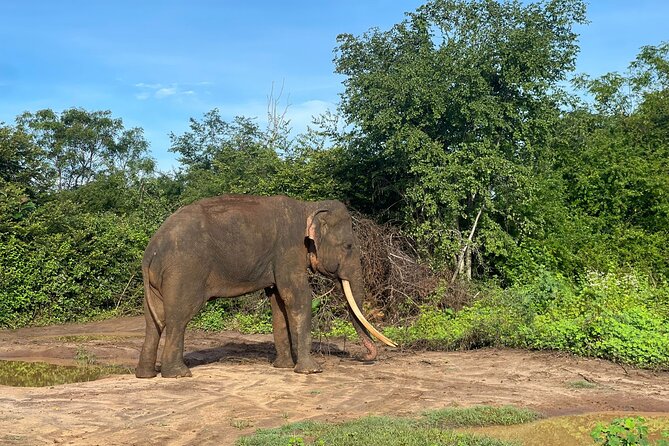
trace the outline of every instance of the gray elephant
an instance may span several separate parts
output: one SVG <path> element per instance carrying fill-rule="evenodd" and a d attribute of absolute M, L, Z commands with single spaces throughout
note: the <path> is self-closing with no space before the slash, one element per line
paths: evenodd
<path fill-rule="evenodd" d="M 146 335 L 136 371 L 137 378 L 155 377 L 158 345 L 162 333 L 166 332 L 161 364 L 162 377 L 192 376 L 183 359 L 185 327 L 209 299 L 220 297 L 233 297 L 264 289 L 270 299 L 273 319 L 273 331 L 277 355 L 274 367 L 292 368 L 299 373 L 315 373 L 321 370 L 311 356 L 311 291 L 308 281 L 308 269 L 340 281 L 348 302 L 353 324 L 367 350 L 366 360 L 376 359 L 377 351 L 369 333 L 389 345 L 395 345 L 370 325 L 359 310 L 364 292 L 359 250 L 354 241 L 351 218 L 344 205 L 337 201 L 305 202 L 281 196 L 267 197 L 229 195 L 201 200 L 180 209 L 169 217 L 151 239 L 146 249 L 142 264 L 145 293 L 144 304 L 146 323 Z"/>

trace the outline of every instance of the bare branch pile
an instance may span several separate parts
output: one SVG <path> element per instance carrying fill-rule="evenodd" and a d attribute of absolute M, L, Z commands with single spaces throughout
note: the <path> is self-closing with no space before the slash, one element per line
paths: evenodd
<path fill-rule="evenodd" d="M 452 273 L 444 270 L 436 272 L 428 263 L 422 261 L 413 241 L 392 225 L 380 225 L 360 215 L 353 215 L 354 230 L 361 250 L 361 259 L 365 284 L 367 292 L 364 301 L 366 317 L 371 321 L 381 322 L 391 324 L 418 316 L 421 305 L 429 305 L 441 308 L 451 308 L 458 309 L 470 301 L 469 292 L 458 283 L 452 286 L 448 283 Z M 318 308 L 316 316 L 316 326 L 326 323 L 334 317 L 346 318 L 348 314 L 341 291 L 329 280 L 317 275 L 312 275 L 311 280 Z"/>

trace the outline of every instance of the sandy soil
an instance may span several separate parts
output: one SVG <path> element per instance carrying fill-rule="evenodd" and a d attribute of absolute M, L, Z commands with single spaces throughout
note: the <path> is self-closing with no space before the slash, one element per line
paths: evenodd
<path fill-rule="evenodd" d="M 260 427 L 275 427 L 289 422 L 308 419 L 339 421 L 371 414 L 405 415 L 448 406 L 491 405 L 511 405 L 533 408 L 549 416 L 609 411 L 652 412 L 669 412 L 669 373 L 639 370 L 599 360 L 590 360 L 556 353 L 487 349 L 464 352 L 416 352 L 382 349 L 380 359 L 373 363 L 363 363 L 354 358 L 362 350 L 355 344 L 341 342 L 315 343 L 314 351 L 325 372 L 307 376 L 271 367 L 274 351 L 271 336 L 189 331 L 186 340 L 187 361 L 192 368 L 193 378 L 140 380 L 131 375 L 118 375 L 91 382 L 36 388 L 17 388 L 0 385 L 0 444 L 42 445 L 47 444 L 104 445 L 226 445 Z M 0 331 L 0 359 L 43 361 L 71 365 L 78 351 L 85 351 L 102 363 L 134 366 L 143 340 L 143 318 L 124 318 L 95 323 Z M 593 388 L 574 388 L 571 382 L 592 382 Z"/>

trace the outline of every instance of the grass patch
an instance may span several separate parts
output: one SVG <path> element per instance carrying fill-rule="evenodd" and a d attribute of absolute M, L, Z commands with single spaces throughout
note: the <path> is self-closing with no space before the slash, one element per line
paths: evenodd
<path fill-rule="evenodd" d="M 366 446 L 422 446 L 426 445 L 445 446 L 510 446 L 516 443 L 474 434 L 455 432 L 451 429 L 455 427 L 474 426 L 507 425 L 525 423 L 539 419 L 539 414 L 528 410 L 511 407 L 496 408 L 487 406 L 480 406 L 471 408 L 452 408 L 427 412 L 417 418 L 407 418 L 371 416 L 348 422 L 335 424 L 309 421 L 294 423 L 275 429 L 261 429 L 251 436 L 244 437 L 238 440 L 237 446 L 289 446 L 293 445 L 316 446 L 343 446 L 347 445 Z"/>
<path fill-rule="evenodd" d="M 596 388 L 597 384 L 584 380 L 577 380 L 575 381 L 571 381 L 567 383 L 567 387 L 574 389 L 589 389 Z"/>
<path fill-rule="evenodd" d="M 527 409 L 523 409 L 510 406 L 499 407 L 485 406 L 475 406 L 468 408 L 448 408 L 427 412 L 423 414 L 424 423 L 431 427 L 443 428 L 480 427 L 498 425 L 504 426 L 522 424 L 538 420 L 540 416 L 537 412 Z"/>

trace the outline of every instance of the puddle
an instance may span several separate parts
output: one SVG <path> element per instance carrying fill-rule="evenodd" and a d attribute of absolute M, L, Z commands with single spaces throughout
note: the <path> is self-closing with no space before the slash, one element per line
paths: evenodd
<path fill-rule="evenodd" d="M 654 440 L 661 438 L 661 431 L 669 431 L 669 413 L 602 412 L 571 416 L 565 416 L 549 418 L 526 424 L 507 426 L 493 426 L 478 428 L 458 429 L 467 432 L 479 434 L 500 439 L 519 442 L 525 446 L 566 446 L 595 444 L 589 434 L 599 422 L 607 425 L 614 419 L 641 416 L 646 420 L 645 424 L 648 428 L 649 439 Z"/>
<path fill-rule="evenodd" d="M 0 360 L 0 385 L 19 387 L 39 387 L 70 383 L 91 381 L 115 374 L 129 374 L 133 372 L 131 368 L 119 366 L 97 365 L 85 365 L 67 366 L 51 364 L 42 362 L 8 361 Z"/>

